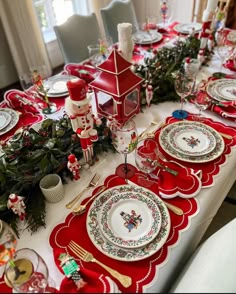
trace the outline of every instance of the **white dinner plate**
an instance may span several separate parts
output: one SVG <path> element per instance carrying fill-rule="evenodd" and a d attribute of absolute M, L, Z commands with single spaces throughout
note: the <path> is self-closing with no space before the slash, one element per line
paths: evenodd
<path fill-rule="evenodd" d="M 89 209 L 87 216 L 86 223 L 87 231 L 90 238 L 95 247 L 104 254 L 109 257 L 117 260 L 131 262 L 135 261 L 142 260 L 149 257 L 155 253 L 162 248 L 166 241 L 168 237 L 170 230 L 171 226 L 169 212 L 167 208 L 161 199 L 155 194 L 149 190 L 142 187 L 130 185 L 121 185 L 109 189 L 100 194 L 94 201 Z M 102 234 L 99 223 L 101 210 L 102 205 L 111 197 L 114 195 L 118 195 L 121 193 L 129 193 L 130 197 L 138 193 L 143 195 L 153 201 L 158 205 L 161 215 L 161 227 L 159 232 L 155 238 L 150 242 L 148 244 L 138 248 L 123 248 L 114 244 Z"/>
<path fill-rule="evenodd" d="M 194 28 L 195 33 L 196 33 L 200 31 L 202 27 L 202 24 L 198 23 L 180 23 L 174 26 L 174 30 L 179 33 L 186 34 L 191 34 Z"/>
<path fill-rule="evenodd" d="M 8 112 L 3 109 L 0 109 L 0 130 L 4 129 L 10 122 L 11 118 L 11 116 Z"/>
<path fill-rule="evenodd" d="M 11 117 L 10 123 L 5 126 L 5 127 L 0 130 L 0 135 L 2 135 L 8 132 L 13 128 L 14 128 L 17 123 L 18 123 L 19 119 L 19 115 L 15 110 L 8 108 L 4 108 L 4 111 L 8 113 Z"/>
<path fill-rule="evenodd" d="M 68 75 L 57 75 L 55 76 L 49 77 L 49 78 L 44 80 L 44 87 L 49 90 L 48 91 L 47 93 L 48 97 L 57 97 L 69 95 L 68 94 L 67 82 L 70 80 L 77 78 L 76 76 Z"/>
<path fill-rule="evenodd" d="M 217 158 L 223 153 L 225 145 L 224 141 L 221 135 L 215 130 L 211 127 L 205 124 L 199 122 L 193 121 L 180 121 L 168 125 L 162 128 L 161 133 L 160 131 L 159 141 L 160 145 L 165 152 L 174 158 L 187 162 L 202 163 L 211 161 Z M 197 156 L 193 156 L 188 154 L 184 154 L 175 149 L 170 145 L 169 140 L 169 134 L 176 125 L 187 129 L 191 127 L 192 128 L 199 126 L 206 129 L 208 131 L 214 136 L 216 141 L 216 145 L 214 149 L 210 152 L 206 154 Z"/>
<path fill-rule="evenodd" d="M 209 153 L 213 151 L 216 146 L 216 139 L 213 133 L 206 128 L 205 125 L 190 124 L 187 126 L 184 124 L 176 124 L 170 131 L 167 139 L 171 147 L 178 152 L 186 155 L 195 156 L 201 156 Z"/>
<path fill-rule="evenodd" d="M 125 191 L 126 192 L 121 191 L 119 194 L 115 193 L 102 205 L 99 218 L 100 228 L 104 236 L 115 245 L 126 248 L 137 248 L 145 245 L 152 241 L 158 234 L 161 228 L 161 214 L 157 203 L 141 193 L 132 193 Z"/>
<path fill-rule="evenodd" d="M 236 42 L 236 30 L 234 30 L 230 31 L 227 35 L 227 37 L 226 37 L 228 41 L 235 42 Z"/>
<path fill-rule="evenodd" d="M 161 34 L 158 32 L 157 31 L 153 32 L 141 31 L 137 31 L 133 36 L 134 43 L 139 44 L 150 44 L 158 42 L 161 40 L 162 40 L 162 34 Z"/>
<path fill-rule="evenodd" d="M 209 82 L 207 85 L 206 90 L 209 96 L 218 101 L 236 101 L 236 80 L 234 79 L 220 79 Z"/>

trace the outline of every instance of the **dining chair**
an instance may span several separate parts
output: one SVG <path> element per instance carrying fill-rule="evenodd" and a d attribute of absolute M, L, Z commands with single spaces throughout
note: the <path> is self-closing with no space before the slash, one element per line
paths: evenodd
<path fill-rule="evenodd" d="M 235 246 L 236 238 L 236 218 L 235 218 L 229 222 L 203 242 L 197 249 L 184 266 L 179 275 L 171 287 L 168 293 L 236 293 L 236 284 L 235 280 L 236 272 L 235 266 L 236 262 Z"/>
<path fill-rule="evenodd" d="M 58 41 L 59 47 L 64 58 L 65 63 L 78 63 L 88 58 L 89 58 L 88 45 L 92 44 L 97 43 L 100 37 L 101 36 L 97 19 L 95 13 L 92 13 L 88 15 L 83 15 L 75 14 L 68 18 L 63 24 L 54 26 L 54 30 Z"/>
<path fill-rule="evenodd" d="M 103 23 L 104 28 L 106 35 L 111 37 L 113 42 L 114 43 L 118 42 L 118 34 L 117 25 L 124 22 L 133 24 L 132 25 L 132 29 L 134 33 L 135 32 L 138 26 L 138 22 L 136 16 L 133 4 L 131 0 L 112 0 L 107 6 L 100 9 L 100 12 Z"/>

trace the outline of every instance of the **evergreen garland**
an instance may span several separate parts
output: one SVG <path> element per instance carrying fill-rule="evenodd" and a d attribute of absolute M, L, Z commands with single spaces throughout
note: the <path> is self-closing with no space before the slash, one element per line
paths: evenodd
<path fill-rule="evenodd" d="M 7 201 L 10 194 L 14 193 L 25 197 L 26 209 L 26 228 L 32 232 L 36 232 L 40 226 L 46 227 L 45 218 L 46 214 L 45 207 L 45 200 L 38 184 L 41 178 L 47 174 L 52 173 L 59 173 L 65 183 L 69 176 L 72 180 L 72 175 L 67 168 L 67 158 L 69 154 L 74 153 L 78 160 L 82 159 L 83 155 L 78 136 L 74 133 L 68 116 L 66 114 L 58 120 L 47 119 L 42 122 L 41 128 L 37 131 L 32 128 L 25 127 L 22 132 L 15 135 L 2 147 L 4 154 L 0 159 L 0 218 L 10 224 L 19 237 L 19 220 L 17 215 L 7 208 Z M 135 72 L 145 80 L 141 92 L 141 108 L 146 106 L 145 91 L 145 86 L 150 83 L 153 87 L 153 98 L 151 102 L 156 104 L 165 101 L 174 101 L 179 99 L 174 89 L 174 73 L 183 68 L 183 60 L 187 57 L 196 58 L 199 50 L 200 40 L 193 36 L 189 36 L 185 41 L 178 40 L 173 48 L 164 47 L 154 53 L 153 58 L 145 58 L 144 65 L 135 65 Z M 94 151 L 95 155 L 111 150 L 116 152 L 111 142 L 110 130 L 106 125 L 106 119 L 102 118 L 102 123 L 99 127 L 95 127 L 98 132 L 98 141 L 94 143 Z M 212 53 L 206 51 L 208 59 Z"/>

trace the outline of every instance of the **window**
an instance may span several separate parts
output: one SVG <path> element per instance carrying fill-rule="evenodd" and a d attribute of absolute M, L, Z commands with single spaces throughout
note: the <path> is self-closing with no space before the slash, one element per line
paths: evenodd
<path fill-rule="evenodd" d="M 66 21 L 70 16 L 76 13 L 83 14 L 88 14 L 87 0 L 34 0 L 34 5 L 37 17 L 46 43 L 56 39 L 56 37 L 53 28 L 54 25 L 59 25 Z"/>

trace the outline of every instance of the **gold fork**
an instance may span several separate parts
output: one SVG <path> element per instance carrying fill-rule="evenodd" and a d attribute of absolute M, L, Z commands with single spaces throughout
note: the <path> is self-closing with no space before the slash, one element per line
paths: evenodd
<path fill-rule="evenodd" d="M 98 260 L 94 258 L 94 257 L 91 253 L 87 251 L 78 244 L 71 240 L 68 246 L 69 249 L 76 255 L 81 259 L 86 262 L 94 262 L 98 264 L 105 269 L 115 278 L 126 288 L 130 286 L 132 282 L 132 281 L 131 277 L 124 275 L 121 274 L 117 271 L 109 267 Z"/>
<path fill-rule="evenodd" d="M 66 204 L 66 208 L 70 209 L 71 208 L 75 205 L 75 203 L 79 200 L 83 193 L 91 187 L 96 187 L 99 181 L 100 177 L 101 176 L 96 173 L 95 174 L 90 181 L 86 187 L 76 196 L 73 200 Z"/>

